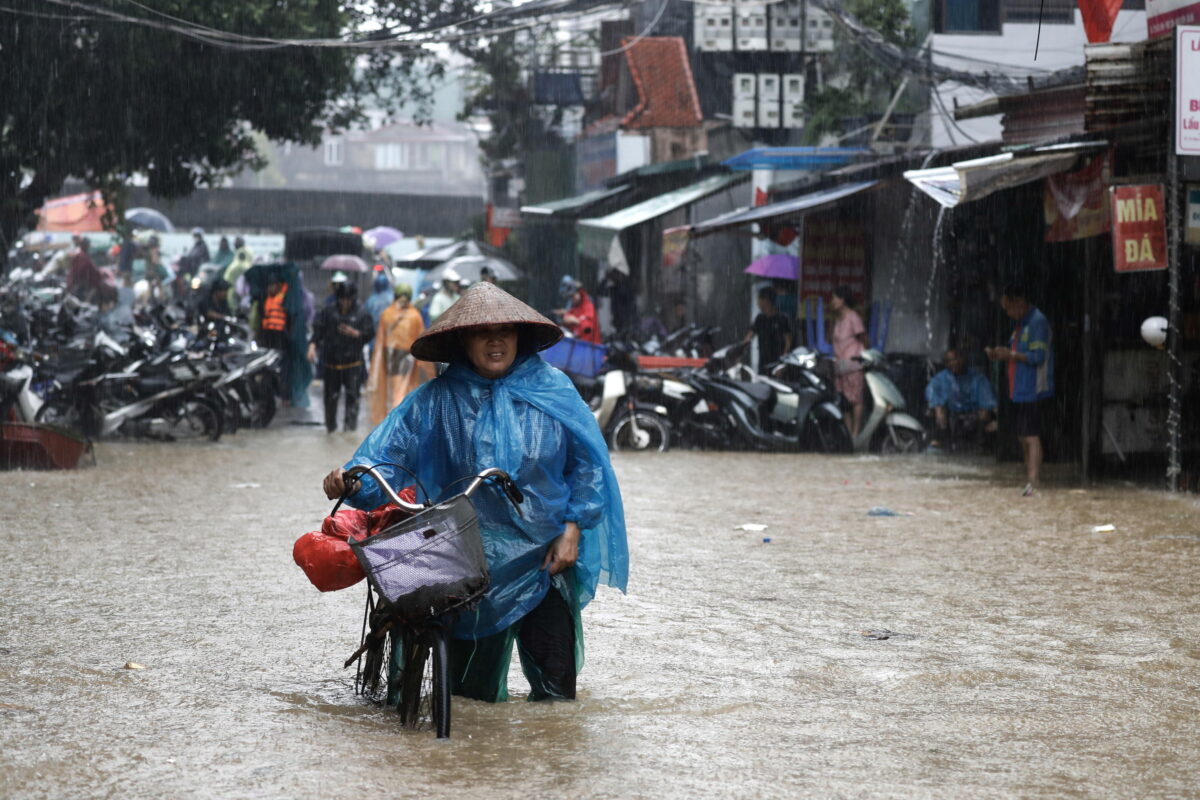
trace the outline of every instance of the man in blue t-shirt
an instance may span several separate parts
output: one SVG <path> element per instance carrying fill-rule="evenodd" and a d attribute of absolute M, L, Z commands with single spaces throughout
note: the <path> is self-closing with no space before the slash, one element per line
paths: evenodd
<path fill-rule="evenodd" d="M 957 349 L 950 349 L 944 355 L 945 368 L 934 376 L 926 387 L 926 400 L 935 422 L 934 440 L 930 443 L 931 450 L 979 439 L 984 432 L 994 431 L 997 402 L 991 387 L 986 378 L 978 371 L 969 367 Z"/>
<path fill-rule="evenodd" d="M 1008 346 L 986 348 L 987 356 L 993 360 L 1007 362 L 1008 381 L 1011 399 L 1016 410 L 1016 433 L 1022 447 L 1027 474 L 1027 483 L 1022 492 L 1023 496 L 1032 496 L 1038 485 L 1043 454 L 1041 439 L 1041 411 L 1040 402 L 1054 395 L 1054 364 L 1050 326 L 1045 316 L 1035 307 L 1030 304 L 1023 288 L 1016 286 L 1007 286 L 1001 298 L 1001 307 L 1017 323 Z"/>

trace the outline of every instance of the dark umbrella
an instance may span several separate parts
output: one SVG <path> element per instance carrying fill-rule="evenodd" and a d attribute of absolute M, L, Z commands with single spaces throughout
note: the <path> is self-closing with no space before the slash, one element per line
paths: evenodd
<path fill-rule="evenodd" d="M 462 240 L 445 245 L 429 248 L 406 255 L 399 261 L 407 267 L 429 269 L 449 260 L 464 256 L 486 256 L 499 257 L 499 251 L 487 244 L 473 240 Z"/>
<path fill-rule="evenodd" d="M 167 217 L 159 211 L 149 208 L 138 207 L 127 210 L 124 218 L 138 228 L 146 228 L 165 233 L 175 233 L 175 227 Z"/>
<path fill-rule="evenodd" d="M 429 282 L 439 282 L 446 270 L 453 269 L 461 278 L 478 283 L 483 266 L 489 268 L 498 281 L 514 281 L 523 279 L 523 273 L 509 261 L 495 256 L 476 255 L 474 256 L 461 256 L 444 262 L 430 271 L 426 277 Z"/>
<path fill-rule="evenodd" d="M 347 255 L 334 255 L 325 259 L 322 263 L 320 269 L 330 271 L 358 272 L 363 273 L 369 272 L 370 268 L 367 263 L 357 256 Z"/>

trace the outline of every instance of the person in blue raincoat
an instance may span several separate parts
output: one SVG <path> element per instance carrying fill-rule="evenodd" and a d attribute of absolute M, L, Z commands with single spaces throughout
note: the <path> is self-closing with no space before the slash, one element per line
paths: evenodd
<path fill-rule="evenodd" d="M 349 462 L 327 475 L 323 486 L 330 499 L 343 495 L 345 470 L 356 465 L 375 465 L 396 488 L 412 482 L 403 472 L 410 469 L 430 495 L 439 500 L 464 488 L 458 481 L 493 466 L 509 472 L 525 496 L 522 519 L 498 493 L 483 490 L 475 497 L 492 583 L 479 608 L 457 619 L 451 649 L 453 692 L 491 702 L 507 699 L 507 672 L 514 641 L 531 688 L 529 699 L 574 698 L 583 652 L 580 612 L 602 582 L 624 591 L 629 567 L 622 501 L 605 442 L 592 414 L 566 375 L 548 364 L 537 353 L 561 339 L 560 327 L 491 283 L 479 282 L 472 287 L 412 344 L 412 355 L 421 360 L 450 363 L 445 373 L 411 393 L 363 442 Z M 386 499 L 372 479 L 366 476 L 348 503 L 363 510 L 379 506 Z"/>

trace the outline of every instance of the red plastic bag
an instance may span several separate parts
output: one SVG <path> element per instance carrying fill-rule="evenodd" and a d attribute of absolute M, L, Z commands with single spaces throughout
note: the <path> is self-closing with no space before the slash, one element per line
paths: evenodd
<path fill-rule="evenodd" d="M 334 591 L 349 587 L 361 581 L 365 576 L 357 559 L 346 540 L 328 535 L 321 531 L 314 531 L 303 535 L 294 544 L 293 557 L 296 564 L 301 567 L 312 584 L 322 592 Z"/>
<path fill-rule="evenodd" d="M 293 545 L 293 559 L 317 589 L 323 592 L 334 591 L 353 586 L 365 577 L 360 565 L 348 542 L 350 538 L 361 540 L 411 516 L 410 513 L 390 504 L 385 504 L 369 512 L 348 508 L 326 517 L 320 530 L 304 534 Z M 401 499 L 415 503 L 415 492 L 410 486 L 400 493 Z"/>

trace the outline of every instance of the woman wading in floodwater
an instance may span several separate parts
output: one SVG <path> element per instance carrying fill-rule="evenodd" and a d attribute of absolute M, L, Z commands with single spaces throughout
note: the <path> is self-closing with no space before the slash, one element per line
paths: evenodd
<path fill-rule="evenodd" d="M 347 464 L 326 476 L 323 489 L 331 500 L 342 495 L 345 469 L 358 465 L 397 464 L 413 471 L 435 499 L 455 492 L 454 482 L 493 466 L 508 472 L 525 495 L 524 520 L 501 495 L 483 492 L 475 498 L 492 583 L 479 609 L 457 619 L 449 652 L 453 693 L 493 702 L 507 699 L 507 672 L 514 640 L 531 689 L 529 699 L 574 698 L 583 649 L 580 613 L 601 582 L 625 591 L 628 557 L 622 502 L 605 443 L 592 415 L 567 377 L 536 354 L 562 338 L 559 327 L 495 285 L 478 282 L 413 343 L 411 353 L 417 359 L 451 364 L 444 374 L 413 392 L 367 437 Z M 372 479 L 364 475 L 360 489 L 347 502 L 363 510 L 376 507 L 386 499 Z M 395 487 L 411 482 L 401 470 L 382 465 L 379 469 Z"/>

